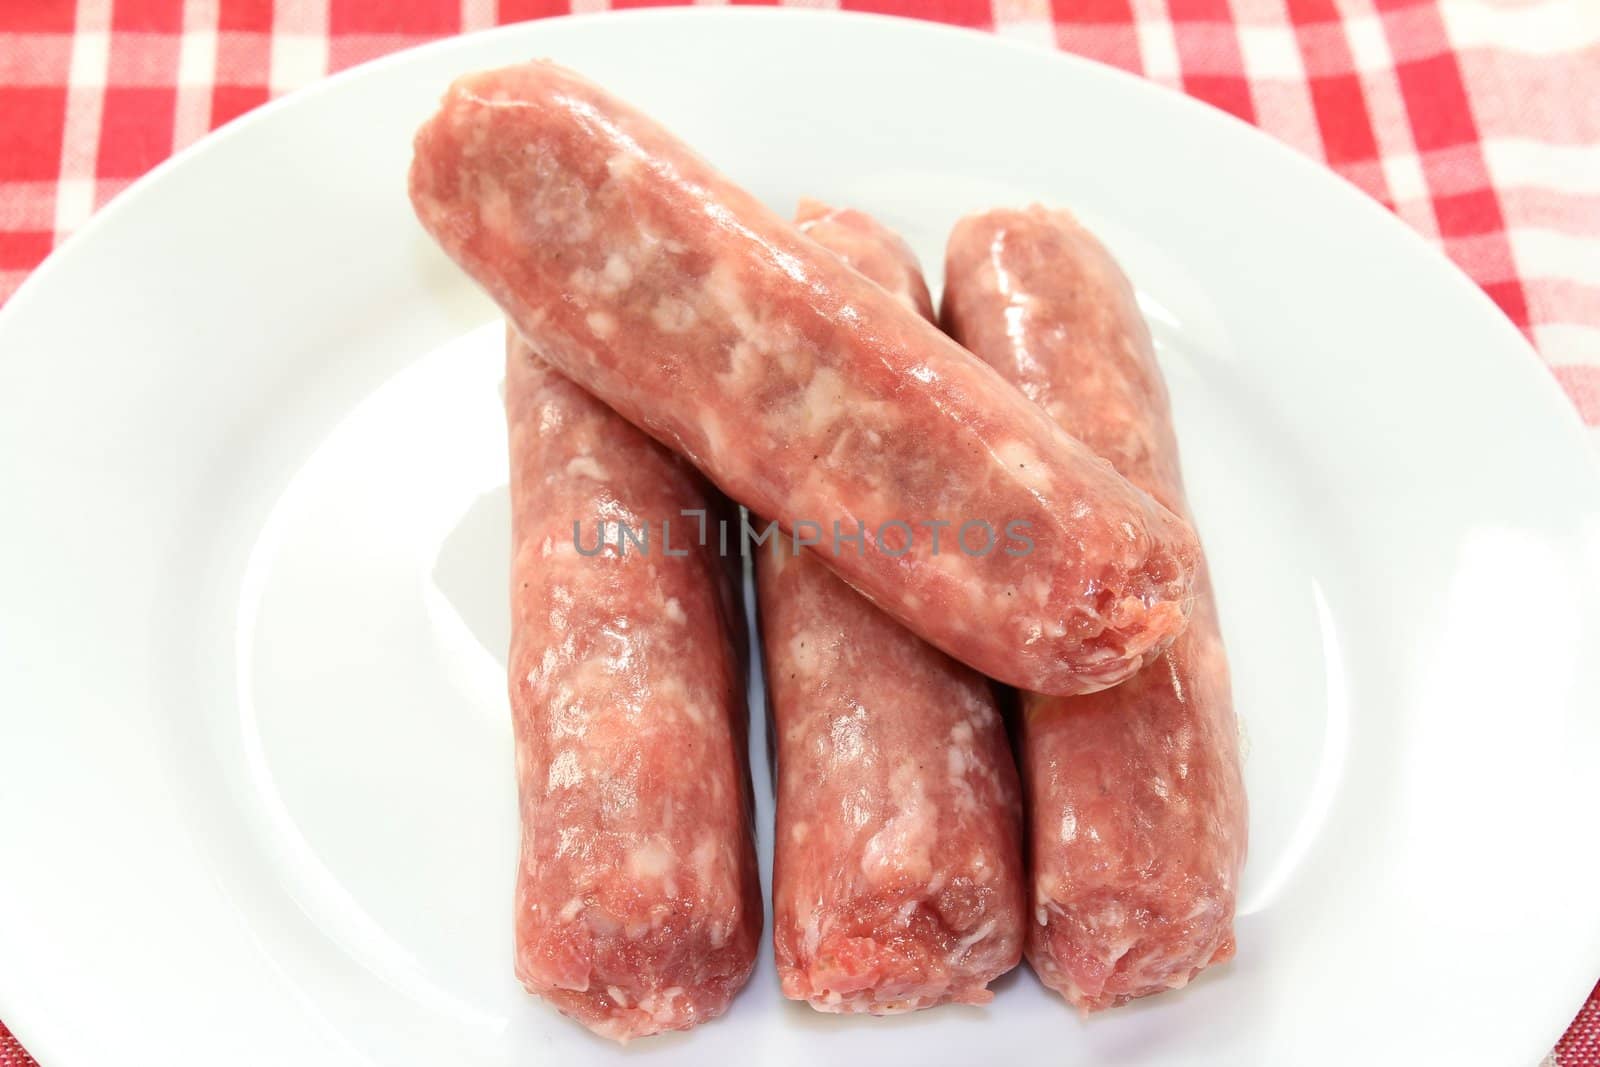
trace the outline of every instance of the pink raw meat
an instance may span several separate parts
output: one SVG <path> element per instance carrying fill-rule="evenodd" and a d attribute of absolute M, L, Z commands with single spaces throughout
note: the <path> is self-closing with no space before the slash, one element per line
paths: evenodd
<path fill-rule="evenodd" d="M 1152 658 L 1185 627 L 1198 548 L 1189 525 L 1119 476 L 979 360 L 728 181 L 659 125 L 573 73 L 546 61 L 461 78 L 417 135 L 409 188 L 418 217 L 451 256 L 484 287 L 548 362 L 702 470 L 730 496 L 793 532 L 805 523 L 867 534 L 863 548 L 823 557 L 846 581 L 924 639 L 985 673 L 1038 690 L 1070 694 L 1112 686 Z M 950 538 L 966 522 L 977 553 L 956 550 Z M 1033 548 L 1001 535 L 1022 529 Z M 943 553 L 931 549 L 946 522 Z"/>
<path fill-rule="evenodd" d="M 763 918 L 751 824 L 740 618 L 724 564 L 712 548 L 699 548 L 679 509 L 716 509 L 719 501 L 696 472 L 538 359 L 525 341 L 509 336 L 506 387 L 513 521 L 513 632 L 509 665 L 523 842 L 516 886 L 516 973 L 527 987 L 599 1034 L 619 1040 L 693 1026 L 722 1013 L 752 970 Z M 666 519 L 686 556 L 617 548 L 615 533 L 599 555 L 584 555 L 597 544 L 597 519 L 658 533 Z"/>
<path fill-rule="evenodd" d="M 1246 807 L 1226 658 L 1203 560 L 1190 627 L 1156 661 L 1116 688 L 1070 698 L 1024 693 L 1020 753 L 1029 825 L 1032 911 L 1027 954 L 1040 978 L 1082 1009 L 1094 1010 L 1185 984 L 1200 970 L 1234 955 L 1233 917 L 1247 834 Z M 943 319 L 951 335 L 1000 371 L 1050 415 L 1167 506 L 1182 514 L 1186 508 L 1166 389 L 1130 284 L 1108 252 L 1067 213 L 1036 209 L 990 212 L 959 222 L 948 241 Z"/>
<path fill-rule="evenodd" d="M 810 553 L 796 555 L 788 541 L 756 555 L 761 625 L 773 715 L 777 786 L 774 874 L 774 944 L 783 993 L 826 1012 L 889 1014 L 950 1002 L 983 1003 L 991 999 L 987 983 L 1018 964 L 1025 924 L 1019 787 L 1012 757 L 990 681 L 916 637 L 862 598 Z M 912 253 L 898 237 L 859 211 L 834 211 L 807 201 L 800 213 L 801 229 L 914 309 L 933 315 L 927 289 Z"/>

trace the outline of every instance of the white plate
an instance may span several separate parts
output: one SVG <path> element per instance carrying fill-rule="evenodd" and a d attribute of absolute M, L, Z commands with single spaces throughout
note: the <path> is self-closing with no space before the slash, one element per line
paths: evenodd
<path fill-rule="evenodd" d="M 237 122 L 129 191 L 26 283 L 0 318 L 0 1015 L 49 1067 L 112 1064 L 446 1064 L 794 1062 L 1531 1063 L 1550 1047 L 1600 970 L 1591 777 L 1600 761 L 1600 481 L 1575 417 L 1517 333 L 1476 288 L 1378 207 L 1316 167 L 1219 113 L 1105 68 L 963 32 L 886 19 L 715 11 L 539 22 L 460 39 L 376 62 Z M 780 1000 L 769 952 L 725 1021 L 618 1052 L 521 992 L 510 975 L 511 887 L 516 829 L 502 665 L 507 628 L 505 463 L 495 314 L 414 224 L 403 190 L 411 133 L 452 75 L 536 55 L 554 55 L 647 108 L 781 210 L 803 194 L 864 207 L 909 234 L 936 276 L 944 232 L 960 212 L 1035 199 L 1073 206 L 1106 235 L 1137 281 L 1174 391 L 1192 497 L 1214 562 L 1247 742 L 1253 832 L 1234 961 L 1187 989 L 1084 1021 L 1018 971 L 988 1009 L 949 1008 L 887 1021 L 829 1019 Z M 756 760 L 763 830 L 772 818 L 764 758 Z"/>

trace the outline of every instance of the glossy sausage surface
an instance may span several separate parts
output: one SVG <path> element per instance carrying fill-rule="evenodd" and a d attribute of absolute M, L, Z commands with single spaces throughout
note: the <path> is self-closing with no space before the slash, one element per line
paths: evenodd
<path fill-rule="evenodd" d="M 914 636 L 856 593 L 811 554 L 781 543 L 755 556 L 758 596 L 777 771 L 773 904 L 776 959 L 784 995 L 828 1012 L 889 1014 L 950 1002 L 983 1003 L 993 998 L 987 985 L 1020 960 L 1024 923 L 1020 796 L 1015 767 L 990 681 Z M 932 317 L 931 302 L 915 258 L 899 237 L 862 213 L 806 202 L 798 215 L 803 231 L 913 309 Z"/>
<path fill-rule="evenodd" d="M 1198 548 L 1189 526 L 1122 478 L 986 367 L 909 309 L 800 234 L 653 121 L 570 71 L 545 61 L 463 77 L 417 135 L 409 188 L 418 217 L 449 254 L 488 291 L 544 359 L 706 473 L 729 496 L 792 531 L 854 534 L 860 547 L 826 557 L 829 567 L 920 637 L 993 677 L 1045 692 L 1080 693 L 1115 684 L 1154 656 L 1186 625 Z"/>
<path fill-rule="evenodd" d="M 698 473 L 538 359 L 514 334 L 508 340 L 506 388 L 513 520 L 512 635 L 509 669 L 522 835 L 516 886 L 515 969 L 525 986 L 601 1035 L 621 1040 L 694 1025 L 721 1014 L 753 969 L 763 917 L 749 804 L 742 626 L 726 568 L 712 546 L 700 548 L 681 509 L 716 509 L 720 504 Z M 658 539 L 647 552 L 623 538 L 615 522 L 660 538 L 664 520 L 677 542 L 669 555 Z"/>
<path fill-rule="evenodd" d="M 1188 630 L 1150 665 L 1116 688 L 1073 698 L 1024 693 L 1019 754 L 1029 823 L 1030 870 L 1028 959 L 1043 980 L 1077 1006 L 1092 1010 L 1186 984 L 1199 970 L 1234 956 L 1233 918 L 1247 835 L 1246 807 L 1227 662 L 1203 560 L 1197 601 Z M 1179 513 L 1187 512 L 1167 392 L 1130 283 L 1106 249 L 1068 214 L 1036 207 L 1021 211 L 994 211 L 961 220 L 948 241 L 942 316 L 947 330 L 1136 484 Z"/>

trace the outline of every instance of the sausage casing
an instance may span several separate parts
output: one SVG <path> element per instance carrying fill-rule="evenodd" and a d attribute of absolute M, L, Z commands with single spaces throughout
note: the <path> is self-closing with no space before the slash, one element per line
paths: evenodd
<path fill-rule="evenodd" d="M 886 1014 L 948 1002 L 983 1003 L 992 997 L 987 984 L 1020 961 L 1024 921 L 1020 794 L 1014 763 L 990 681 L 916 637 L 852 590 L 814 556 L 782 543 L 755 556 L 759 604 L 778 773 L 774 863 L 774 944 L 783 993 L 827 1012 Z M 834 211 L 807 201 L 798 215 L 802 230 L 917 311 L 931 317 L 931 301 L 913 254 L 897 236 L 860 211 Z"/>
<path fill-rule="evenodd" d="M 716 509 L 718 501 L 698 473 L 538 359 L 524 341 L 508 336 L 506 400 L 510 441 L 513 528 L 512 637 L 509 665 L 522 835 L 516 887 L 515 972 L 526 986 L 601 1035 L 621 1040 L 694 1025 L 721 1013 L 752 971 L 763 917 L 749 805 L 742 627 L 726 568 L 713 547 L 700 547 L 682 509 Z M 684 555 L 637 550 L 610 524 L 618 521 L 659 536 L 665 521 Z"/>
<path fill-rule="evenodd" d="M 1026 953 L 1039 976 L 1073 1003 L 1090 1011 L 1185 984 L 1200 970 L 1234 955 L 1233 918 L 1247 835 L 1246 806 L 1226 656 L 1202 559 L 1196 606 L 1188 629 L 1150 665 L 1116 688 L 1072 698 L 1023 693 L 1020 752 L 1029 825 L 1031 922 Z M 942 316 L 946 329 L 1136 484 L 1181 514 L 1186 508 L 1167 392 L 1130 283 L 1106 249 L 1068 214 L 1036 207 L 1023 211 L 995 211 L 961 220 L 948 241 Z"/>
<path fill-rule="evenodd" d="M 840 576 L 925 640 L 993 677 L 1045 692 L 1082 693 L 1117 683 L 1151 658 L 1185 627 L 1198 548 L 1189 525 L 1133 486 L 943 334 L 724 178 L 658 124 L 569 71 L 546 61 L 461 78 L 417 135 L 409 188 L 418 217 L 449 254 L 488 291 L 544 359 L 706 473 L 729 496 L 787 529 L 865 535 L 860 548 L 824 557 Z"/>

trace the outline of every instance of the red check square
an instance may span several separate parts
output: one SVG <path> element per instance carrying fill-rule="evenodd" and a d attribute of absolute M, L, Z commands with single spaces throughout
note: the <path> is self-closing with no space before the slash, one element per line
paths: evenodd
<path fill-rule="evenodd" d="M 500 0 L 498 8 L 498 18 L 501 23 L 512 23 L 537 18 L 561 15 L 570 12 L 570 5 L 564 0 Z"/>
<path fill-rule="evenodd" d="M 176 90 L 167 88 L 126 88 L 110 87 L 105 92 L 100 143 L 96 166 L 97 176 L 101 178 L 135 178 L 172 153 Z"/>
<path fill-rule="evenodd" d="M 273 21 L 273 0 L 220 0 L 218 12 L 218 31 L 271 32 Z"/>
<path fill-rule="evenodd" d="M 67 93 L 64 87 L 30 86 L 20 87 L 0 86 L 0 181 L 56 180 L 59 172 Z"/>
<path fill-rule="evenodd" d="M 1396 71 L 1419 152 L 1478 141 L 1478 134 L 1462 82 L 1459 65 L 1454 54 L 1444 54 L 1397 65 Z"/>
<path fill-rule="evenodd" d="M 1248 82 L 1242 77 L 1207 75 L 1190 75 L 1183 78 L 1183 87 L 1185 92 L 1247 121 L 1254 122 L 1255 114 Z"/>
<path fill-rule="evenodd" d="M 210 122 L 213 129 L 266 102 L 269 98 L 269 91 L 265 85 L 246 86 L 242 85 L 217 85 L 213 90 Z"/>
<path fill-rule="evenodd" d="M 51 251 L 54 236 L 48 232 L 10 232 L 0 231 L 0 272 L 32 269 Z"/>
<path fill-rule="evenodd" d="M 388 3 L 374 3 L 369 0 L 329 0 L 328 26 L 331 35 L 360 34 L 435 36 L 453 34 L 460 30 L 459 4 L 445 4 L 421 0 L 398 0 Z"/>
<path fill-rule="evenodd" d="M 75 3 L 71 0 L 0 0 L 0 33 L 71 33 L 75 23 Z"/>
<path fill-rule="evenodd" d="M 953 25 L 988 28 L 993 25 L 993 10 L 988 0 L 932 0 L 926 3 L 918 3 L 913 0 L 844 0 L 841 6 L 847 10 L 853 11 L 917 17 Z"/>
<path fill-rule="evenodd" d="M 181 5 L 172 3 L 168 0 L 116 0 L 112 10 L 112 29 L 119 31 L 152 32 L 177 34 L 182 31 L 183 14 Z"/>

